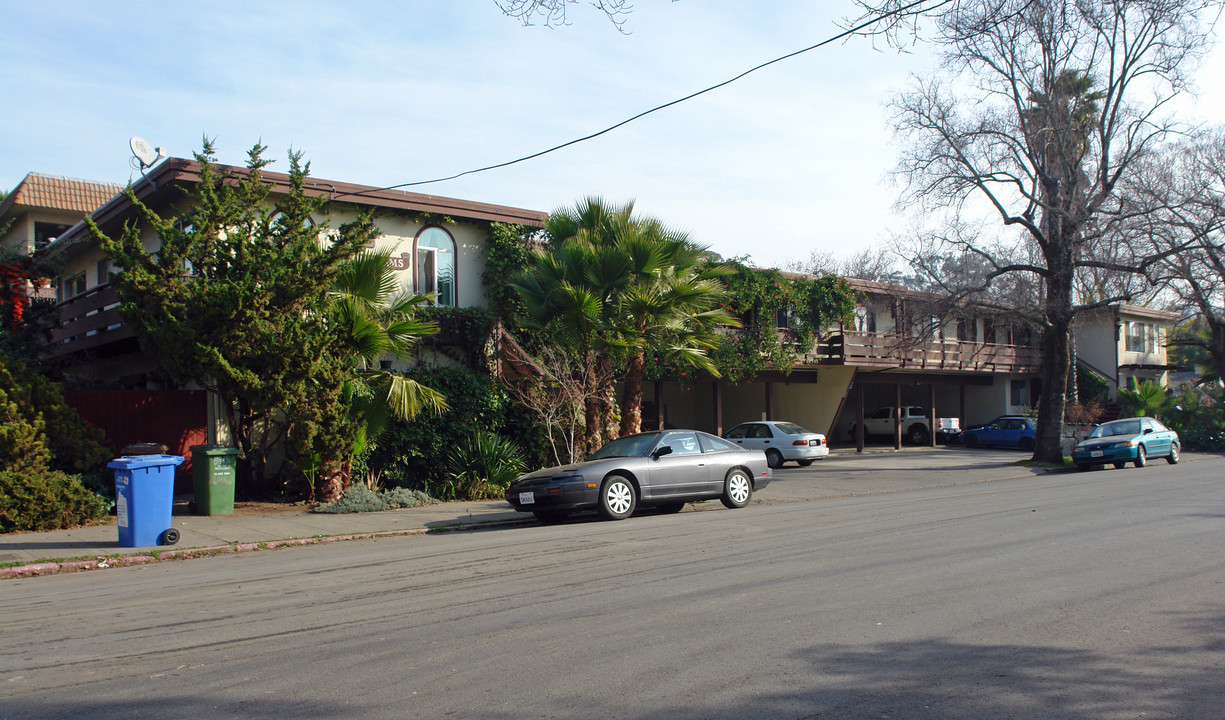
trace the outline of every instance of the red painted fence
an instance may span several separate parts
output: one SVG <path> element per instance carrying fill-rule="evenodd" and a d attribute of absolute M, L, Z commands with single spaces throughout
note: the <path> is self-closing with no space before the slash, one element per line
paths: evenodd
<path fill-rule="evenodd" d="M 191 446 L 207 443 L 207 415 L 206 392 L 197 391 L 98 390 L 94 391 L 65 391 L 65 401 L 79 412 L 84 420 L 104 430 L 108 444 L 117 455 L 124 446 L 137 443 L 156 443 L 166 445 L 169 453 L 186 457 L 176 472 L 176 493 L 192 492 Z"/>

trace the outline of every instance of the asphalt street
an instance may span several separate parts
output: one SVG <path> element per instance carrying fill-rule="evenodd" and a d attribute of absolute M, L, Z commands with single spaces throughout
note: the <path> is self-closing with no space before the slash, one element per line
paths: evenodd
<path fill-rule="evenodd" d="M 804 500 L 805 471 L 786 472 L 746 509 L 639 515 L 620 523 L 580 520 L 550 527 L 529 524 L 467 533 L 386 538 L 0 582 L 4 619 L 0 649 L 0 718 L 14 718 L 678 718 L 1221 718 L 1225 691 L 1225 488 L 1219 458 L 1176 466 L 1028 476 L 983 484 L 927 483 L 925 487 Z M 855 483 L 850 465 L 823 469 L 829 482 Z"/>

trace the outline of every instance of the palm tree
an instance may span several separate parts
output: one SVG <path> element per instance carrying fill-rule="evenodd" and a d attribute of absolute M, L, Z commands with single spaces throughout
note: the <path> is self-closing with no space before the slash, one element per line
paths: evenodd
<path fill-rule="evenodd" d="M 616 259 L 606 252 L 600 252 L 588 242 L 576 240 L 568 244 L 553 247 L 552 252 L 538 251 L 535 265 L 512 283 L 529 313 L 528 324 L 537 331 L 555 330 L 563 341 L 573 345 L 585 361 L 584 402 L 585 436 L 580 444 L 585 454 L 602 446 L 608 396 L 604 390 L 611 362 L 607 336 L 609 305 L 612 290 L 605 278 L 624 278 L 624 272 L 618 273 L 609 267 Z"/>
<path fill-rule="evenodd" d="M 739 326 L 739 321 L 723 307 L 724 286 L 719 279 L 731 270 L 723 266 L 703 264 L 704 251 L 679 234 L 670 233 L 656 223 L 645 223 L 619 245 L 635 262 L 638 271 L 618 299 L 617 330 L 629 355 L 623 381 L 621 434 L 638 433 L 641 429 L 642 383 L 648 346 L 656 348 L 683 365 L 704 370 L 717 377 L 719 372 L 707 354 L 721 340 L 716 328 L 720 325 Z"/>
<path fill-rule="evenodd" d="M 410 355 L 419 337 L 438 333 L 438 324 L 417 318 L 417 310 L 431 300 L 430 296 L 400 292 L 390 262 L 390 252 L 369 250 L 351 259 L 337 276 L 328 295 L 332 321 L 342 336 L 342 346 L 349 355 L 354 369 L 346 385 L 344 394 L 354 421 L 359 423 L 358 435 L 352 452 L 356 454 L 383 431 L 392 418 L 409 419 L 424 411 L 439 413 L 447 409 L 446 399 L 441 393 L 401 374 L 380 369 L 379 359 L 389 356 L 400 358 Z"/>
<path fill-rule="evenodd" d="M 736 320 L 721 308 L 722 284 L 716 280 L 725 270 L 702 264 L 705 250 L 654 219 L 634 217 L 632 203 L 612 207 L 597 197 L 587 197 L 572 209 L 555 211 L 545 223 L 552 240 L 550 250 L 538 253 L 537 264 L 514 283 L 538 327 L 556 327 L 574 342 L 589 360 L 589 378 L 605 386 L 592 394 L 586 408 L 589 450 L 598 447 L 601 435 L 636 432 L 641 428 L 641 387 L 647 346 L 661 347 L 686 364 L 718 374 L 705 353 L 719 340 L 714 329 L 717 324 L 736 324 Z M 616 358 L 625 361 L 622 421 L 619 429 L 612 422 L 612 374 L 609 369 Z"/>

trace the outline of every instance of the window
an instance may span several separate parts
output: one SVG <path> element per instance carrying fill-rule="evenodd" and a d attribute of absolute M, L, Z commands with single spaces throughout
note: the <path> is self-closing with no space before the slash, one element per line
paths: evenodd
<path fill-rule="evenodd" d="M 876 310 L 872 307 L 866 307 L 861 305 L 856 308 L 855 322 L 856 330 L 859 332 L 876 333 Z"/>
<path fill-rule="evenodd" d="M 453 239 L 444 229 L 431 227 L 422 231 L 416 242 L 416 292 L 422 294 L 436 294 L 435 303 L 440 306 L 451 307 L 456 306 L 455 279 L 455 245 Z"/>
<path fill-rule="evenodd" d="M 756 439 L 769 439 L 773 437 L 770 427 L 768 425 L 758 424 L 753 426 L 748 435 L 749 438 Z"/>
<path fill-rule="evenodd" d="M 996 340 L 996 336 L 994 320 L 991 318 L 983 318 L 983 344 L 995 344 Z"/>
<path fill-rule="evenodd" d="M 96 285 L 104 285 L 110 283 L 111 269 L 111 263 L 110 259 L 102 259 L 97 262 L 96 281 Z"/>
<path fill-rule="evenodd" d="M 1126 344 L 1126 350 L 1132 352 L 1150 352 L 1155 350 L 1156 329 L 1154 325 L 1150 323 L 1127 321 Z"/>
<path fill-rule="evenodd" d="M 730 438 L 745 438 L 751 426 L 747 425 L 739 425 L 726 433 L 725 437 Z"/>
<path fill-rule="evenodd" d="M 67 276 L 62 276 L 60 280 L 58 301 L 63 302 L 85 292 L 86 288 L 86 281 L 85 272 L 83 271 Z"/>
<path fill-rule="evenodd" d="M 1010 382 L 1010 404 L 1013 406 L 1025 406 L 1029 405 L 1028 384 L 1026 380 L 1022 379 L 1015 379 Z"/>
<path fill-rule="evenodd" d="M 34 236 L 35 250 L 38 251 L 43 249 L 69 229 L 69 225 L 43 222 L 34 222 Z"/>
<path fill-rule="evenodd" d="M 970 331 L 972 326 L 970 321 L 964 318 L 958 320 L 956 328 L 957 338 L 958 341 L 965 342 L 971 340 Z"/>
<path fill-rule="evenodd" d="M 672 455 L 681 455 L 698 454 L 702 452 L 695 433 L 691 432 L 677 432 L 675 433 L 670 433 L 663 439 L 662 444 L 672 447 Z"/>

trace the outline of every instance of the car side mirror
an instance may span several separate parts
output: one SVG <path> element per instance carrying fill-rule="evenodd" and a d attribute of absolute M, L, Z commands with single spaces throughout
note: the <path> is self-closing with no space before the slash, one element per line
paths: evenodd
<path fill-rule="evenodd" d="M 1154 432 L 1155 431 L 1151 428 L 1148 428 L 1144 429 L 1143 434 L 1150 434 Z"/>
<path fill-rule="evenodd" d="M 673 452 L 673 447 L 665 445 L 658 448 L 652 453 L 652 459 L 658 460 L 662 456 L 670 454 Z"/>

